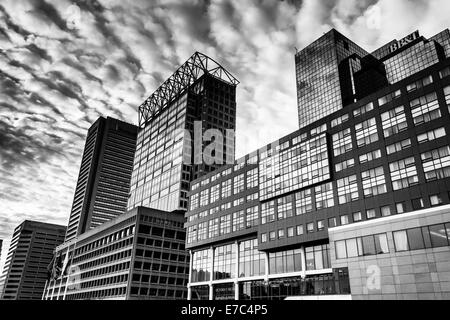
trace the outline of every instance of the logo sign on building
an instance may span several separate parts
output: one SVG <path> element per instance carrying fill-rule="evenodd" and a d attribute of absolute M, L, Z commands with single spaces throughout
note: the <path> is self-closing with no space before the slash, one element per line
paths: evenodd
<path fill-rule="evenodd" d="M 390 53 L 392 53 L 396 51 L 410 43 L 416 40 L 420 37 L 419 31 L 415 31 L 415 32 L 398 41 L 395 41 L 390 47 Z"/>

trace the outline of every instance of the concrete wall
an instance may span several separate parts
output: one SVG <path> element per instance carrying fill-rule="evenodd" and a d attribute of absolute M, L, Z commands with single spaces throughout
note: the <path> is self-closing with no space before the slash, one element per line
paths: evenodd
<path fill-rule="evenodd" d="M 395 250 L 392 231 L 396 231 L 450 222 L 450 206 L 435 208 L 403 214 L 346 226 L 330 229 L 330 252 L 333 268 L 348 267 L 352 297 L 355 300 L 367 300 L 426 299 L 450 299 L 450 247 L 434 248 L 396 253 Z M 387 233 L 389 253 L 373 256 L 342 259 L 336 260 L 335 241 L 370 235 L 380 233 Z"/>

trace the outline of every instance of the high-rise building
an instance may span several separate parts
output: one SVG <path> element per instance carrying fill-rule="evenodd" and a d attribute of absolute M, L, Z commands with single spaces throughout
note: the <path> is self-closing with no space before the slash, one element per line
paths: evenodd
<path fill-rule="evenodd" d="M 184 214 L 187 208 L 187 194 L 191 181 L 234 160 L 234 135 L 228 130 L 234 130 L 236 121 L 236 88 L 238 81 L 214 60 L 200 53 L 196 53 L 185 63 L 139 107 L 139 129 L 127 213 L 67 241 L 56 250 L 56 269 L 63 271 L 53 275 L 48 283 L 44 299 L 186 299 L 189 259 L 185 246 Z M 215 145 L 214 152 L 208 152 L 212 137 Z"/>
<path fill-rule="evenodd" d="M 136 141 L 138 127 L 112 118 L 100 118 L 89 128 L 83 154 L 66 236 L 66 241 L 73 239 L 79 235 L 117 216 L 126 212 Z"/>
<path fill-rule="evenodd" d="M 27 220 L 17 227 L 14 231 L 7 257 L 4 268 L 2 277 L 4 282 L 4 286 L 1 298 L 7 300 L 40 300 L 42 297 L 47 277 L 48 266 L 52 260 L 53 252 L 57 246 L 63 242 L 66 230 L 67 229 L 63 226 L 32 221 Z"/>
<path fill-rule="evenodd" d="M 216 62 L 203 54 L 197 52 L 186 62 L 147 99 L 139 108 L 139 121 L 141 129 L 138 135 L 131 187 L 131 194 L 128 204 L 128 210 L 140 206 L 148 207 L 166 211 L 187 210 L 187 194 L 190 182 L 205 173 L 209 172 L 234 159 L 234 136 L 226 133 L 234 132 L 236 121 L 236 87 L 238 82 L 232 75 Z M 212 155 L 221 161 L 204 161 L 208 154 L 202 153 L 208 144 L 206 132 L 210 129 L 219 131 L 226 141 L 216 141 L 219 145 L 217 155 Z M 192 144 L 195 136 L 197 144 Z"/>
<path fill-rule="evenodd" d="M 448 29 L 429 39 L 424 38 L 416 31 L 400 40 L 394 40 L 370 54 L 341 34 L 333 29 L 295 55 L 296 68 L 299 122 L 300 128 L 304 127 L 349 105 L 383 88 L 396 83 L 450 56 L 450 33 Z"/>
<path fill-rule="evenodd" d="M 450 57 L 443 57 L 441 52 L 448 52 L 449 32 L 445 31 L 430 41 L 413 34 L 391 45 L 388 54 L 375 54 L 387 67 L 386 80 L 395 81 L 352 103 L 326 114 L 295 132 L 222 168 L 193 181 L 189 195 L 189 209 L 186 215 L 187 247 L 190 251 L 189 299 L 310 299 L 312 295 L 316 299 L 450 299 L 450 137 Z M 313 62 L 327 69 L 319 54 Z M 324 101 L 323 108 L 327 109 L 328 103 Z M 359 72 L 367 72 L 363 66 Z"/>

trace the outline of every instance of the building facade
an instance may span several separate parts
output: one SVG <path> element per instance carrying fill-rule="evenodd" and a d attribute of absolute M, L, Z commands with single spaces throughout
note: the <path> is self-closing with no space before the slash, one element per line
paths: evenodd
<path fill-rule="evenodd" d="M 391 219 L 407 220 L 410 215 L 422 210 L 439 210 L 450 203 L 450 140 L 448 136 L 450 119 L 450 58 L 445 58 L 430 65 L 426 64 L 414 73 L 308 125 L 268 146 L 238 160 L 234 166 L 227 166 L 194 181 L 191 186 L 189 209 L 186 215 L 187 245 L 191 256 L 189 286 L 189 299 L 282 299 L 316 296 L 342 298 L 361 298 L 365 290 L 352 287 L 353 270 L 353 266 L 336 259 L 336 246 L 332 234 L 338 236 L 340 228 L 354 231 L 353 235 L 345 234 L 348 239 L 359 237 L 359 226 L 372 223 L 388 224 Z M 373 245 L 387 255 L 397 256 L 388 236 L 373 238 Z M 361 257 L 357 257 L 355 263 L 373 255 L 372 248 L 366 252 L 363 246 Z M 445 297 L 446 287 L 433 291 L 436 298 Z M 448 221 L 438 221 L 441 237 L 448 236 L 442 229 Z M 406 45 L 394 52 L 398 55 L 411 48 Z M 409 44 L 421 48 L 423 38 Z M 429 252 L 447 250 L 443 249 L 428 248 Z M 407 64 L 398 64 L 406 69 L 411 67 Z M 424 222 L 423 227 L 435 228 Z M 435 259 L 437 265 L 445 260 Z M 412 72 L 403 69 L 405 75 Z M 412 224 L 403 227 L 412 228 Z"/>
<path fill-rule="evenodd" d="M 56 249 L 56 261 L 60 264 L 53 267 L 62 271 L 50 277 L 43 296 L 43 300 L 101 300 L 186 299 L 187 293 L 188 254 L 185 248 L 185 231 L 183 227 L 184 218 L 183 213 L 170 213 L 142 207 L 138 207 L 70 241 L 63 244 Z"/>
<path fill-rule="evenodd" d="M 420 35 L 418 30 L 400 40 L 393 40 L 370 54 L 337 31 L 333 29 L 296 54 L 295 58 L 296 68 L 299 121 L 300 129 L 349 105 L 381 89 L 394 84 L 422 70 L 450 57 L 450 31 L 447 29 L 428 39 Z"/>
<path fill-rule="evenodd" d="M 115 217 L 126 212 L 132 171 L 138 127 L 112 118 L 100 117 L 89 129 L 83 154 L 72 207 L 67 230 L 66 241 L 70 241 L 79 235 L 94 228 Z"/>
<path fill-rule="evenodd" d="M 150 207 L 168 212 L 187 209 L 187 193 L 192 180 L 219 167 L 227 162 L 234 162 L 234 136 L 226 135 L 227 131 L 234 132 L 236 121 L 236 88 L 238 81 L 214 60 L 200 53 L 196 53 L 187 61 L 140 106 L 139 121 L 141 128 L 138 137 L 131 183 L 131 190 L 128 206 L 129 211 L 138 206 Z M 216 155 L 220 161 L 208 161 L 203 152 L 208 143 L 206 132 L 211 129 L 221 133 L 228 140 L 219 142 L 218 151 Z M 200 145 L 193 143 L 194 138 L 199 141 Z"/>
<path fill-rule="evenodd" d="M 64 226 L 50 224 L 32 221 L 25 221 L 15 229 L 13 235 L 4 268 L 2 277 L 4 282 L 3 292 L 0 293 L 2 299 L 9 300 L 40 300 L 44 291 L 45 284 L 47 276 L 47 269 L 52 259 L 53 252 L 57 246 L 63 242 L 66 230 Z"/>

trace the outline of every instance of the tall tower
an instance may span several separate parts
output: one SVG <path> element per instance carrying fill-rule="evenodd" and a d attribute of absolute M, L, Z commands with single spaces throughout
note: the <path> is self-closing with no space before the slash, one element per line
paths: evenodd
<path fill-rule="evenodd" d="M 134 156 L 136 139 L 138 127 L 112 118 L 105 118 L 101 117 L 89 129 L 84 150 L 72 208 L 65 241 L 69 241 L 79 235 L 125 212 L 127 203 Z"/>
<path fill-rule="evenodd" d="M 1 299 L 22 300 L 26 299 L 41 300 L 47 277 L 47 269 L 52 259 L 54 249 L 63 242 L 66 228 L 62 226 L 32 221 L 25 221 L 15 229 L 5 264 L 2 279 L 4 282 L 4 288 L 1 294 Z"/>
<path fill-rule="evenodd" d="M 356 94 L 355 84 L 353 76 L 361 67 L 360 59 L 369 53 L 334 29 L 333 29 L 295 55 L 296 70 L 298 107 L 299 113 L 299 121 L 300 129 L 330 114 L 343 108 L 342 106 L 355 102 Z"/>
<path fill-rule="evenodd" d="M 223 159 L 222 163 L 207 164 L 196 151 L 195 143 L 199 143 L 198 138 L 202 139 L 203 133 L 210 129 L 216 129 L 226 136 L 226 131 L 234 131 L 236 120 L 236 87 L 239 82 L 226 70 L 216 62 L 203 54 L 196 52 L 139 107 L 139 122 L 141 129 L 138 135 L 133 173 L 131 181 L 131 190 L 128 206 L 129 210 L 141 206 L 170 212 L 187 209 L 187 194 L 190 182 L 204 174 L 212 171 L 226 163 L 234 160 L 234 140 L 234 136 L 228 135 L 228 140 L 219 142 L 220 150 L 216 156 Z M 202 151 L 208 142 L 200 141 Z"/>

